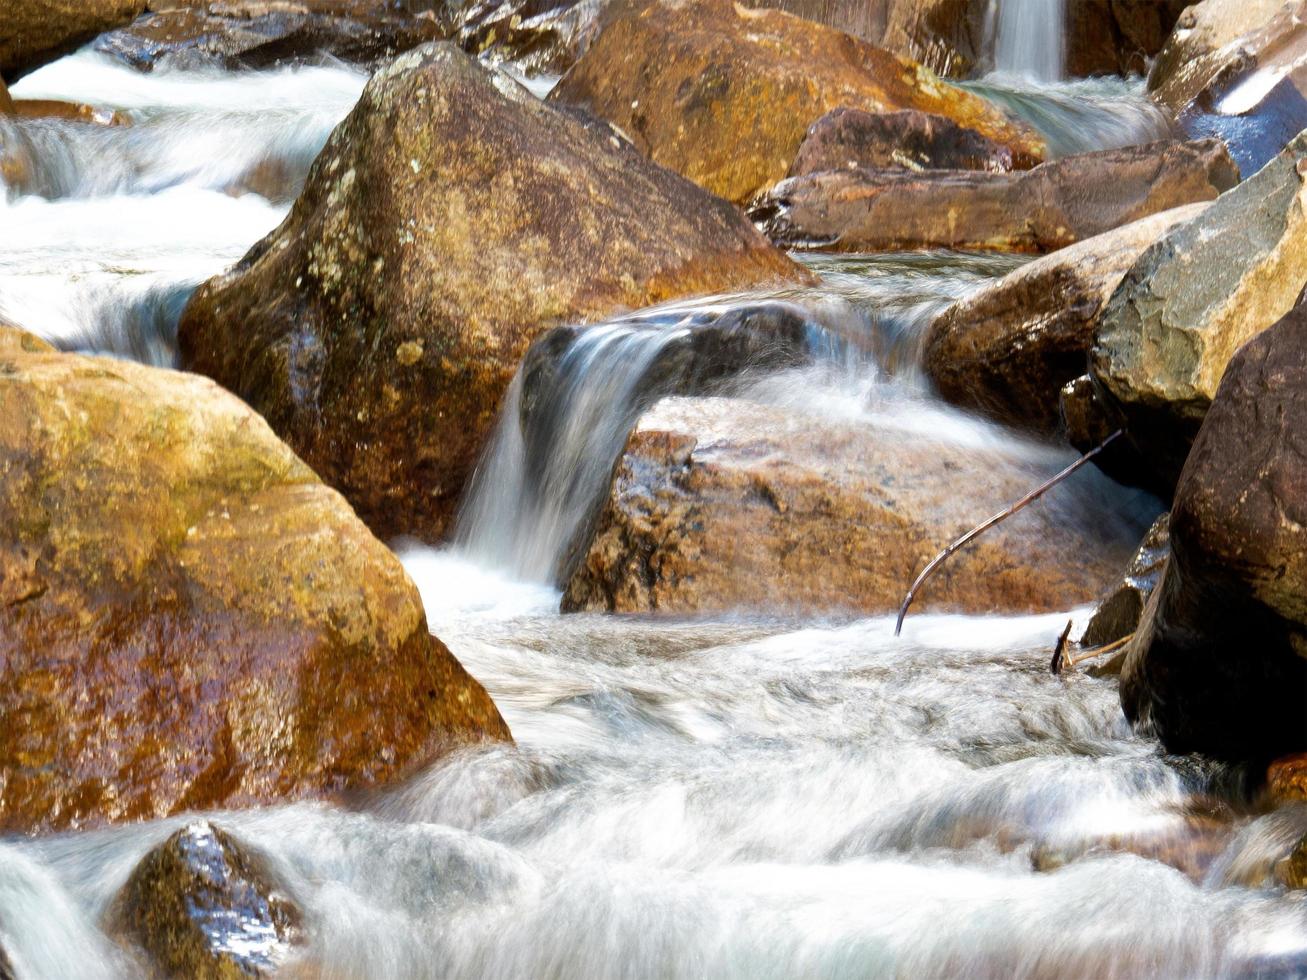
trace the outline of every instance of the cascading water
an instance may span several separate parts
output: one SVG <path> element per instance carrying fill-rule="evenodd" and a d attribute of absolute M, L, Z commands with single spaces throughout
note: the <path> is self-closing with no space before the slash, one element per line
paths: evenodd
<path fill-rule="evenodd" d="M 550 335 L 555 345 L 522 369 L 461 522 L 459 548 L 402 548 L 434 631 L 491 693 L 512 729 L 516 744 L 465 750 L 357 809 L 306 803 L 209 815 L 266 859 L 305 917 L 305 973 L 326 978 L 821 977 L 1299 976 L 1307 962 L 1307 910 L 1299 896 L 1265 884 L 1267 869 L 1307 825 L 1299 810 L 1262 814 L 1245 803 L 1242 771 L 1167 756 L 1124 723 L 1113 677 L 1048 674 L 1049 647 L 1074 611 L 1041 617 L 915 615 L 899 640 L 891 618 L 789 622 L 760 609 L 708 621 L 559 614 L 556 584 L 569 547 L 613 465 L 631 421 L 658 394 L 701 385 L 818 418 L 889 420 L 919 439 L 1026 456 L 1036 470 L 1056 469 L 1068 455 L 943 407 L 920 380 L 918 337 L 936 311 L 1022 260 L 941 254 L 803 258 L 824 280 L 816 289 L 688 303 Z M 177 310 L 194 284 L 233 261 L 279 220 L 286 206 L 231 185 L 275 148 L 290 187 L 363 81 L 353 70 L 139 76 L 82 53 L 24 79 L 14 94 L 60 96 L 127 109 L 136 122 L 134 134 L 22 125 L 54 163 L 37 184 L 0 202 L 0 314 L 68 346 L 168 362 Z M 184 821 L 177 817 L 103 831 L 0 841 L 0 944 L 18 979 L 138 977 L 141 969 L 106 934 L 106 912 L 138 860 Z M 1037 505 L 1101 527 L 1144 503 L 1086 472 Z M 704 376 L 700 354 L 748 317 L 773 326 L 767 344 L 737 348 Z M 1094 101 L 1070 82 L 1053 91 L 1079 107 Z"/>
<path fill-rule="evenodd" d="M 1059 82 L 1064 76 L 1065 0 L 996 0 L 994 55 L 995 68 L 998 72 L 1044 82 Z"/>

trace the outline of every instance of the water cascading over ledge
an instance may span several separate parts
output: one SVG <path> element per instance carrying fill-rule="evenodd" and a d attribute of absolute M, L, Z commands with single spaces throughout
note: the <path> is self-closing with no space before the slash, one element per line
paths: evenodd
<path fill-rule="evenodd" d="M 1065 0 L 992 0 L 991 14 L 994 32 L 994 65 L 997 72 L 1044 82 L 1055 82 L 1063 79 L 1065 71 Z"/>

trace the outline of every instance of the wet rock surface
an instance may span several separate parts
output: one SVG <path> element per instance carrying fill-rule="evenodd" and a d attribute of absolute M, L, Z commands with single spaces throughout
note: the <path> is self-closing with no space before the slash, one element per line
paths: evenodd
<path fill-rule="evenodd" d="M 847 611 L 882 613 L 897 609 L 909 584 L 930 558 L 956 537 L 1042 482 L 1020 459 L 975 452 L 866 420 L 852 422 L 800 416 L 739 399 L 669 399 L 659 402 L 640 421 L 627 442 L 589 550 L 566 588 L 563 610 L 700 614 L 745 608 L 812 613 Z M 1060 610 L 1100 594 L 1124 566 L 1135 543 L 1106 526 L 1084 540 L 1054 511 L 1034 510 L 986 535 L 946 564 L 917 599 L 919 607 L 975 612 Z M 1074 563 L 1057 558 L 1075 551 Z"/>
<path fill-rule="evenodd" d="M 158 976 L 191 980 L 227 980 L 231 978 L 272 976 L 293 954 L 302 937 L 303 915 L 274 877 L 265 860 L 219 828 L 202 819 L 185 826 L 144 856 L 120 891 L 110 911 L 110 929 L 146 953 Z"/>
<path fill-rule="evenodd" d="M 1307 679 L 1307 450 L 1301 442 L 1307 423 L 1307 308 L 1301 305 L 1245 345 L 1231 361 L 1197 437 L 1177 487 L 1170 522 L 1172 554 L 1128 652 L 1121 690 L 1123 706 L 1131 720 L 1157 734 L 1169 750 L 1206 752 L 1224 758 L 1266 759 L 1307 749 L 1307 715 L 1302 694 Z"/>
<path fill-rule="evenodd" d="M 1158 518 L 1144 537 L 1119 586 L 1098 605 L 1079 642 L 1083 647 L 1095 647 L 1107 645 L 1133 634 L 1139 625 L 1145 608 L 1160 580 L 1162 569 L 1170 553 L 1169 513 Z"/>
<path fill-rule="evenodd" d="M 788 175 L 792 177 L 830 170 L 901 168 L 913 170 L 948 169 L 1005 172 L 1012 169 L 1012 154 L 1010 150 L 975 131 L 959 126 L 947 118 L 911 110 L 889 113 L 875 113 L 840 107 L 824 115 L 809 128 Z"/>
<path fill-rule="evenodd" d="M 814 174 L 785 180 L 757 202 L 750 212 L 774 241 L 787 245 L 838 251 L 882 251 L 927 248 L 949 248 L 1036 252 L 1051 252 L 1155 213 L 1214 198 L 1238 182 L 1238 172 L 1218 140 L 1191 143 L 1169 142 L 1078 155 L 1047 163 L 1025 172 L 999 173 L 945 171 L 849 170 Z"/>
<path fill-rule="evenodd" d="M 1143 250 L 1178 224 L 1198 216 L 1208 205 L 1204 203 L 1169 210 L 1087 239 L 1029 263 L 949 307 L 928 327 L 924 349 L 924 369 L 941 397 L 955 405 L 1050 436 L 1063 425 L 1058 396 L 1063 387 L 1084 373 L 1099 315 L 1119 283 Z"/>
<path fill-rule="evenodd" d="M 94 47 L 144 71 L 163 65 L 187 68 L 215 65 L 225 68 L 259 68 L 335 57 L 353 63 L 376 64 L 420 44 L 446 37 L 452 32 L 451 20 L 440 2 L 370 3 L 363 0 L 210 0 L 206 2 L 154 2 L 149 11 L 129 25 L 99 36 Z"/>
<path fill-rule="evenodd" d="M 1149 88 L 1154 99 L 1177 114 L 1182 130 L 1194 137 L 1218 136 L 1223 139 L 1246 174 L 1260 169 L 1307 126 L 1307 2 L 1298 0 L 1206 0 L 1187 9 L 1149 75 Z"/>
<path fill-rule="evenodd" d="M 1129 441 L 1158 490 L 1169 494 L 1229 361 L 1241 345 L 1286 314 L 1307 281 L 1307 190 L 1307 134 L 1294 140 L 1271 164 L 1227 193 L 1203 213 L 1174 229 L 1138 256 L 1102 312 L 1091 351 L 1091 373 L 1104 413 L 1127 426 Z"/>
<path fill-rule="evenodd" d="M 644 5 L 621 1 L 585 54 L 552 91 L 550 99 L 580 106 L 615 124 L 650 158 L 729 200 L 745 203 L 786 175 L 810 124 L 840 106 L 879 112 L 910 109 L 942 115 L 1011 149 L 1015 166 L 1029 166 L 1043 157 L 1043 141 L 981 98 L 943 83 L 933 72 L 845 34 L 779 11 L 751 10 L 724 0 L 660 0 Z"/>
<path fill-rule="evenodd" d="M 147 0 L 6 0 L 0 23 L 0 76 L 10 81 L 74 50 L 103 32 L 130 21 L 145 9 Z"/>
<path fill-rule="evenodd" d="M 413 51 L 374 76 L 357 107 L 333 134 L 286 221 L 228 273 L 201 286 L 184 313 L 179 331 L 183 365 L 215 378 L 254 406 L 324 479 L 341 490 L 377 534 L 441 538 L 522 355 L 548 329 L 686 295 L 712 293 L 783 281 L 810 282 L 812 276 L 768 243 L 734 207 L 646 160 L 604 125 L 579 120 L 540 102 L 507 77 L 482 67 L 448 44 Z"/>
<path fill-rule="evenodd" d="M 358 520 L 340 495 L 328 488 L 243 403 L 204 378 L 123 362 L 49 352 L 27 335 L 0 330 L 0 788 L 0 833 L 35 832 L 157 817 L 190 808 L 240 806 L 336 794 L 383 784 L 469 740 L 509 737 L 492 701 L 428 630 L 419 595 L 398 561 Z"/>

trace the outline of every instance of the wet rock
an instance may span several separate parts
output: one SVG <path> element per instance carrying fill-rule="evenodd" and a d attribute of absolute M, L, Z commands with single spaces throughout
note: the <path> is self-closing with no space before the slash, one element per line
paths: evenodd
<path fill-rule="evenodd" d="M 354 63 L 373 65 L 421 44 L 448 36 L 453 28 L 443 4 L 436 2 L 382 4 L 361 0 L 217 0 L 190 3 L 180 2 L 151 3 L 151 9 L 129 25 L 101 35 L 94 47 L 146 72 L 163 64 L 191 68 L 210 65 L 226 68 L 260 68 L 315 60 L 328 56 Z"/>
<path fill-rule="evenodd" d="M 1159 736 L 1171 752 L 1202 752 L 1221 758 L 1263 760 L 1307 749 L 1307 562 L 1307 459 L 1301 436 L 1307 425 L 1307 308 L 1301 305 L 1242 347 L 1230 362 L 1176 488 L 1170 523 L 1172 553 L 1129 650 L 1120 693 L 1127 717 Z"/>
<path fill-rule="evenodd" d="M 1144 146 L 1082 154 L 1047 163 L 1025 172 L 995 173 L 947 171 L 843 170 L 786 179 L 759 200 L 750 213 L 775 241 L 787 245 L 839 251 L 876 251 L 930 248 L 959 248 L 1035 252 L 1053 251 L 1152 214 L 1195 202 L 1211 200 L 1238 182 L 1238 172 L 1218 140 L 1189 143 L 1162 141 Z"/>
<path fill-rule="evenodd" d="M 18 0 L 5 0 L 0 26 L 0 76 L 10 81 L 74 50 L 103 32 L 129 22 L 146 8 L 146 0 Z"/>
<path fill-rule="evenodd" d="M 108 126 L 131 126 L 131 120 L 125 113 L 80 103 L 52 100 L 13 100 L 11 104 L 12 108 L 12 115 L 22 119 L 48 119 Z"/>
<path fill-rule="evenodd" d="M 892 113 L 871 113 L 856 109 L 838 108 L 821 117 L 808 129 L 788 176 L 797 176 L 830 170 L 865 168 L 948 169 L 1004 172 L 1012 169 L 1012 151 L 977 132 L 960 126 L 945 117 L 909 110 Z"/>
<path fill-rule="evenodd" d="M 1170 32 L 1190 0 L 1076 0 L 1065 5 L 1066 33 L 1065 69 L 1069 76 L 1078 77 L 1108 74 L 1141 75 L 1149 71 L 1149 62 L 1164 46 Z"/>
<path fill-rule="evenodd" d="M 779 612 L 888 612 L 897 608 L 910 581 L 941 548 L 984 518 L 1022 496 L 1044 477 L 1016 452 L 974 449 L 871 419 L 844 420 L 804 416 L 745 401 L 722 398 L 670 398 L 646 412 L 627 441 L 589 549 L 565 590 L 563 610 L 696 614 L 750 608 Z M 958 553 L 922 591 L 916 607 L 976 612 L 1061 610 L 1101 593 L 1123 567 L 1136 540 L 1106 519 L 1084 535 L 1077 519 L 1054 508 L 1029 510 Z"/>
<path fill-rule="evenodd" d="M 2 945 L 0 947 L 0 980 L 16 980 L 16 974 L 9 958 Z"/>
<path fill-rule="evenodd" d="M 509 62 L 527 74 L 562 74 L 584 53 L 598 28 L 610 0 L 475 0 L 454 14 L 456 36 L 461 46 L 469 52 L 486 55 L 498 62 Z"/>
<path fill-rule="evenodd" d="M 1164 514 L 1157 519 L 1144 537 L 1137 552 L 1127 568 L 1123 579 L 1115 590 L 1098 605 L 1079 642 L 1082 647 L 1099 647 L 1115 642 L 1134 633 L 1140 622 L 1144 610 L 1160 579 L 1162 569 L 1170 553 L 1169 514 Z"/>
<path fill-rule="evenodd" d="M 1197 216 L 1209 205 L 1201 203 L 1162 212 L 1066 247 L 1019 268 L 949 307 L 927 328 L 923 367 L 944 400 L 1003 422 L 1053 436 L 1061 428 L 1060 389 L 1084 373 L 1099 314 L 1121 280 L 1141 252 L 1177 224 Z"/>
<path fill-rule="evenodd" d="M 1291 802 L 1307 802 L 1307 753 L 1296 753 L 1276 759 L 1267 768 L 1265 794 L 1273 806 Z"/>
<path fill-rule="evenodd" d="M 1121 418 L 1127 428 L 1130 442 L 1159 492 L 1169 495 L 1231 356 L 1245 342 L 1275 322 L 1292 307 L 1307 278 L 1307 190 L 1307 137 L 1305 133 L 1264 169 L 1224 195 L 1203 213 L 1174 229 L 1139 255 L 1101 314 L 1089 360 L 1096 391 L 1108 414 Z"/>
<path fill-rule="evenodd" d="M 277 882 L 266 861 L 205 819 L 183 827 L 143 857 L 116 898 L 110 912 L 110 930 L 145 952 L 160 975 L 191 980 L 225 980 L 229 978 L 271 976 L 292 954 L 302 935 L 302 914 Z"/>
<path fill-rule="evenodd" d="M 387 783 L 466 741 L 509 736 L 491 700 L 428 630 L 419 595 L 397 560 L 244 403 L 204 378 L 119 361 L 52 353 L 17 332 L 0 333 L 0 561 L 0 833 L 34 832 L 157 817 L 192 808 L 233 807 L 337 794 Z"/>
<path fill-rule="evenodd" d="M 618 126 L 649 158 L 680 173 L 713 192 L 737 202 L 747 202 L 785 175 L 811 123 L 840 105 L 878 112 L 912 109 L 947 117 L 1011 149 L 1015 166 L 1029 166 L 1043 157 L 1043 141 L 981 98 L 945 84 L 929 70 L 829 28 L 776 11 L 747 9 L 728 0 L 655 0 L 647 5 L 629 4 L 610 16 L 588 50 L 551 93 L 550 99 L 584 107 Z"/>
<path fill-rule="evenodd" d="M 541 102 L 503 75 L 487 69 L 448 44 L 411 51 L 374 76 L 353 113 L 334 131 L 287 220 L 229 272 L 200 287 L 181 318 L 180 345 L 184 365 L 213 377 L 253 405 L 325 480 L 342 490 L 377 534 L 440 539 L 520 360 L 533 340 L 555 325 L 587 321 L 684 295 L 727 291 L 775 281 L 809 282 L 812 276 L 770 245 L 735 208 L 646 160 L 604 125 L 584 122 Z"/>
<path fill-rule="evenodd" d="M 2 78 L 0 78 L 0 115 L 15 115 L 15 110 L 13 102 Z"/>
<path fill-rule="evenodd" d="M 1245 173 L 1259 170 L 1307 126 L 1307 0 L 1204 0 L 1186 11 L 1150 73 L 1149 86 L 1153 98 L 1176 114 L 1183 130 L 1192 136 L 1220 136 Z"/>

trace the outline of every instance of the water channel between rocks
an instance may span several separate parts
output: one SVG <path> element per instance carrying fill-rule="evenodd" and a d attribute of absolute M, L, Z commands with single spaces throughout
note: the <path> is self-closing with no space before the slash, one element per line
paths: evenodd
<path fill-rule="evenodd" d="M 1295 895 L 1247 887 L 1269 847 L 1307 819 L 1290 810 L 1263 817 L 1234 805 L 1241 773 L 1168 758 L 1125 725 L 1112 678 L 1048 675 L 1050 646 L 1073 611 L 1038 617 L 915 616 L 899 641 L 890 618 L 803 621 L 749 614 L 698 621 L 559 614 L 558 567 L 644 401 L 640 379 L 674 339 L 707 318 L 766 302 L 797 311 L 806 324 L 806 364 L 735 380 L 730 394 L 816 417 L 889 419 L 925 439 L 1022 456 L 1034 476 L 1064 466 L 1068 453 L 1019 439 L 940 405 L 919 378 L 917 340 L 931 313 L 1019 263 L 1007 257 L 937 254 L 804 258 L 823 278 L 816 289 L 684 303 L 580 331 L 564 359 L 547 422 L 529 446 L 510 424 L 496 439 L 450 549 L 398 545 L 436 633 L 493 695 L 518 744 L 467 751 L 359 810 L 304 804 L 220 815 L 222 825 L 265 852 L 306 914 L 311 959 L 329 977 L 725 977 L 1269 975 L 1307 954 L 1307 903 Z M 0 315 L 64 347 L 172 364 L 176 318 L 194 286 L 232 263 L 283 217 L 312 159 L 366 80 L 344 66 L 239 74 L 161 71 L 147 77 L 81 52 L 15 85 L 14 96 L 73 98 L 127 111 L 135 125 L 91 133 L 59 123 L 20 123 L 0 135 L 42 146 L 47 168 L 0 196 Z M 133 972 L 99 927 L 108 904 L 142 854 L 184 822 L 176 819 L 99 832 L 0 842 L 0 938 L 22 976 L 129 977 Z M 1132 143 L 1159 133 L 1131 83 L 1044 85 L 994 78 L 981 82 L 1067 147 Z M 1090 477 L 1038 504 L 1142 526 L 1152 514 L 1148 501 Z"/>

